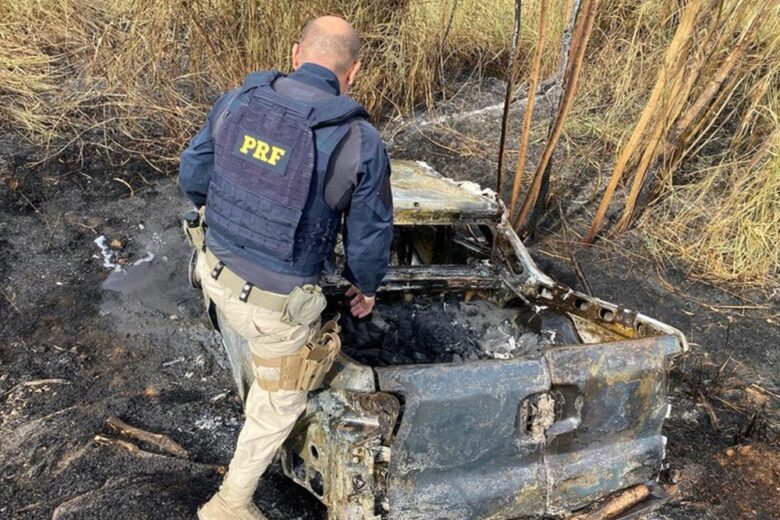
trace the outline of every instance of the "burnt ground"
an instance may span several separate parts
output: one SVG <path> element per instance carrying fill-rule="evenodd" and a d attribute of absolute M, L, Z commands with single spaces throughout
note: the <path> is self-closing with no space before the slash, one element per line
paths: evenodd
<path fill-rule="evenodd" d="M 188 252 L 178 230 L 178 218 L 187 207 L 172 178 L 159 178 L 141 163 L 112 164 L 97 155 L 80 165 L 67 158 L 31 166 L 37 154 L 13 133 L 0 134 L 0 437 L 0 519 L 192 518 L 197 507 L 215 491 L 243 420 L 224 354 L 214 333 L 206 327 L 198 294 L 188 287 L 185 268 Z M 629 236 L 614 245 L 572 250 L 595 296 L 637 309 L 681 328 L 693 345 L 690 353 L 676 363 L 671 384 L 673 411 L 666 428 L 669 468 L 664 474 L 675 499 L 652 518 L 777 518 L 780 507 L 779 450 L 776 437 L 780 356 L 777 306 L 763 296 L 692 282 L 678 266 L 655 266 L 642 252 L 640 240 Z M 450 175 L 485 182 L 495 165 L 477 151 L 465 158 L 432 143 L 431 133 L 446 131 L 434 124 L 421 132 L 414 127 L 392 130 L 395 157 L 424 158 Z M 274 467 L 263 481 L 255 498 L 271 519 L 322 519 L 326 513 L 316 500 L 290 482 Z M 95 435 L 118 438 L 104 423 L 112 415 L 134 426 L 169 436 L 189 451 L 188 460 L 166 455 L 154 446 L 138 442 L 141 453 L 96 442 Z M 531 251 L 547 272 L 580 290 L 581 281 L 574 273 L 569 249 L 552 223 L 548 238 L 535 244 Z M 496 120 L 489 110 L 458 122 L 490 136 Z M 96 240 L 101 235 L 114 244 L 123 272 L 106 267 Z M 468 99 L 486 106 L 500 98 L 500 89 L 489 86 Z M 132 185 L 132 193 L 115 177 Z"/>

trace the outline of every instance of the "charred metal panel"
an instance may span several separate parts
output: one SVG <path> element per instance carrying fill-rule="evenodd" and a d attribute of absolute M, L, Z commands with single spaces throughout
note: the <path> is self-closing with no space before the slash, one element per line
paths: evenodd
<path fill-rule="evenodd" d="M 512 518 L 528 515 L 560 514 L 577 509 L 606 494 L 655 477 L 664 458 L 665 438 L 659 433 L 668 409 L 666 372 L 670 358 L 682 351 L 677 337 L 667 336 L 602 344 L 553 347 L 544 352 L 543 358 L 475 362 L 463 365 L 426 365 L 376 368 L 381 390 L 399 395 L 405 404 L 400 426 L 392 447 L 393 453 L 387 483 L 389 518 L 420 519 L 428 517 L 454 519 Z"/>
<path fill-rule="evenodd" d="M 526 424 L 522 406 L 532 397 L 549 389 L 550 381 L 542 359 L 516 359 L 501 361 L 482 361 L 465 364 L 424 365 L 375 368 L 381 390 L 399 395 L 404 403 L 403 416 L 394 442 L 387 487 L 390 510 L 388 517 L 407 520 L 428 518 L 447 519 L 507 518 L 544 513 L 546 489 L 543 459 L 544 436 Z"/>
<path fill-rule="evenodd" d="M 664 457 L 665 439 L 660 432 L 668 411 L 667 372 L 671 357 L 681 352 L 681 345 L 675 336 L 664 336 L 593 345 L 554 347 L 545 352 L 551 379 L 550 394 L 556 404 L 556 420 L 547 430 L 546 464 L 548 469 L 550 513 L 575 509 L 615 490 L 652 479 L 657 475 Z"/>
<path fill-rule="evenodd" d="M 409 291 L 428 291 L 432 293 L 449 290 L 453 291 L 470 289 L 483 290 L 495 290 L 503 288 L 502 282 L 497 278 L 495 270 L 488 263 L 481 263 L 471 266 L 449 265 L 441 265 L 391 266 L 378 291 L 382 293 L 395 293 Z M 341 294 L 349 286 L 349 282 L 340 276 L 332 275 L 327 275 L 322 278 L 321 284 L 326 294 L 330 295 Z"/>
<path fill-rule="evenodd" d="M 538 268 L 520 239 L 508 223 L 508 216 L 505 212 L 503 220 L 496 226 L 498 241 L 497 269 L 506 286 L 525 301 L 543 308 L 548 308 L 567 313 L 573 317 L 581 336 L 588 343 L 587 337 L 596 342 L 610 341 L 623 338 L 652 337 L 667 335 L 675 335 L 684 353 L 688 350 L 687 340 L 681 331 L 669 325 L 632 310 L 624 308 L 592 296 L 577 292 L 570 288 L 556 282 Z"/>
<path fill-rule="evenodd" d="M 655 477 L 664 457 L 665 440 L 660 429 L 668 411 L 667 376 L 670 359 L 688 348 L 682 332 L 647 316 L 562 286 L 540 271 L 509 223 L 509 215 L 495 195 L 444 178 L 422 162 L 394 161 L 392 177 L 396 224 L 406 226 L 438 226 L 476 224 L 493 240 L 489 263 L 481 249 L 468 265 L 392 265 L 380 292 L 487 290 L 496 302 L 518 298 L 542 318 L 550 311 L 573 320 L 568 342 L 582 340 L 583 344 L 550 347 L 537 357 L 461 363 L 370 368 L 341 355 L 327 379 L 327 389 L 312 395 L 305 415 L 298 422 L 282 451 L 284 473 L 328 504 L 330 520 L 511 519 L 565 514 L 606 494 Z M 222 332 L 239 389 L 247 388 L 253 376 L 248 347 L 229 329 Z M 340 292 L 348 282 L 334 275 L 324 277 L 323 286 L 327 292 Z M 428 261 L 435 262 L 436 242 L 431 243 Z"/>
<path fill-rule="evenodd" d="M 546 459 L 550 484 L 548 514 L 564 514 L 573 510 L 579 509 L 604 496 L 636 484 L 654 480 L 660 470 L 664 457 L 665 439 L 661 434 L 620 443 L 616 443 L 568 453 L 547 453 Z"/>
<path fill-rule="evenodd" d="M 495 198 L 464 189 L 457 183 L 444 177 L 426 164 L 418 161 L 406 161 L 392 160 L 391 165 L 392 174 L 391 179 L 394 208 L 394 224 L 399 225 L 439 225 L 459 223 L 498 222 L 501 216 L 501 210 Z"/>
<path fill-rule="evenodd" d="M 221 312 L 215 306 L 216 312 L 216 316 L 220 333 L 222 337 L 222 343 L 230 363 L 237 391 L 243 403 L 246 399 L 250 388 L 255 379 L 253 362 L 250 348 L 246 339 L 242 336 L 230 325 Z"/>
<path fill-rule="evenodd" d="M 329 518 L 336 520 L 366 520 L 379 519 L 384 505 L 385 478 L 390 451 L 388 447 L 399 410 L 399 402 L 390 394 L 379 392 L 354 392 L 342 390 L 326 390 L 311 396 L 306 413 L 300 420 L 282 449 L 282 468 L 286 475 L 307 489 L 329 507 Z"/>
<path fill-rule="evenodd" d="M 332 389 L 357 391 L 362 392 L 372 392 L 376 391 L 374 374 L 373 370 L 369 367 L 356 362 L 343 353 L 339 353 L 324 381 L 325 386 Z"/>

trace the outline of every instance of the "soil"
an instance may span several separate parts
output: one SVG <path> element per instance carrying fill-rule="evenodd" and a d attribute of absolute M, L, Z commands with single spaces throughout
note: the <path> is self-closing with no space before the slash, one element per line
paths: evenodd
<path fill-rule="evenodd" d="M 0 518 L 26 519 L 193 518 L 197 507 L 216 490 L 243 420 L 241 410 L 217 335 L 207 327 L 198 292 L 188 287 L 186 267 L 188 252 L 178 228 L 178 219 L 188 207 L 171 177 L 158 176 L 139 162 L 112 164 L 104 156 L 87 156 L 84 164 L 67 155 L 36 165 L 40 153 L 13 132 L 0 133 L 0 450 Z M 682 329 L 691 341 L 691 352 L 676 362 L 671 381 L 673 412 L 666 425 L 668 465 L 663 479 L 675 496 L 653 519 L 777 518 L 780 507 L 777 439 L 780 351 L 777 305 L 754 294 L 708 286 L 688 279 L 684 270 L 674 265 L 654 266 L 641 251 L 641 237 L 626 236 L 619 243 L 577 250 L 564 241 L 554 224 L 531 249 L 546 272 L 577 289 L 584 289 L 570 261 L 575 257 L 595 296 L 634 308 Z M 477 153 L 467 159 L 430 142 L 426 127 L 385 128 L 394 143 L 394 157 L 424 159 L 453 177 L 488 183 L 496 164 Z M 270 519 L 325 519 L 325 510 L 316 499 L 286 479 L 275 465 L 263 480 L 255 498 Z M 104 422 L 113 415 L 131 425 L 168 436 L 189 450 L 189 460 L 168 456 L 152 445 L 139 444 L 145 455 L 94 442 L 95 434 L 117 437 Z M 384 356 L 376 347 L 409 336 L 438 336 L 442 332 L 429 324 L 425 313 L 445 312 L 441 301 L 434 302 L 442 308 L 393 310 L 411 329 L 399 327 L 399 339 L 385 333 L 395 316 L 381 306 L 375 318 L 385 336 L 373 339 L 373 356 Z M 498 121 L 493 113 L 459 121 L 460 128 L 473 130 L 462 142 L 494 142 Z M 500 88 L 470 89 L 469 103 L 487 105 L 500 101 Z M 96 239 L 102 235 L 117 248 L 108 253 L 123 269 L 108 268 Z M 477 322 L 467 337 L 483 339 Z M 449 356 L 459 354 L 456 343 L 450 343 Z"/>

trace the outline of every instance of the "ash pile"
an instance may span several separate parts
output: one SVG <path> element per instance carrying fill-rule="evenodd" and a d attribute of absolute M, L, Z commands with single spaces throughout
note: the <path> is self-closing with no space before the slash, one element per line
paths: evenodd
<path fill-rule="evenodd" d="M 411 364 L 463 362 L 484 359 L 508 359 L 539 353 L 546 345 L 581 343 L 570 318 L 539 309 L 535 312 L 524 307 L 501 307 L 484 300 L 467 302 L 453 298 L 443 299 L 418 300 L 414 303 L 392 302 L 378 302 L 371 317 L 362 320 L 354 319 L 346 309 L 341 312 L 342 346 L 343 352 L 360 363 L 372 366 L 389 366 Z"/>

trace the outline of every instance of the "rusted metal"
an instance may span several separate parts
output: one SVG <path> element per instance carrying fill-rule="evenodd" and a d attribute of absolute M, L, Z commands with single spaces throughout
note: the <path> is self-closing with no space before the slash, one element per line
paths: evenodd
<path fill-rule="evenodd" d="M 549 348 L 540 358 L 486 361 L 468 363 L 376 368 L 380 390 L 405 396 L 404 414 L 394 443 L 387 487 L 391 511 L 387 518 L 513 518 L 525 515 L 562 514 L 581 507 L 613 491 L 654 478 L 664 457 L 665 440 L 660 431 L 667 412 L 666 373 L 669 361 L 680 349 L 674 336 L 657 339 L 648 338 L 588 346 L 580 345 Z"/>
<path fill-rule="evenodd" d="M 497 267 L 504 282 L 517 294 L 532 304 L 564 312 L 573 317 L 579 331 L 595 342 L 624 338 L 649 337 L 667 335 L 676 336 L 684 353 L 688 350 L 688 344 L 684 335 L 677 329 L 640 313 L 574 290 L 557 282 L 539 270 L 519 238 L 503 219 L 497 228 L 503 261 Z"/>
<path fill-rule="evenodd" d="M 518 410 L 527 399 L 550 390 L 550 378 L 542 360 L 513 359 L 502 361 L 496 360 L 457 364 L 387 367 L 377 368 L 380 389 L 404 396 L 404 414 L 393 446 L 388 484 L 389 518 L 419 519 L 512 518 L 523 515 L 537 515 L 545 513 L 547 496 L 544 461 L 544 437 L 527 431 L 525 421 L 519 418 Z"/>
<path fill-rule="evenodd" d="M 385 483 L 393 430 L 400 408 L 398 400 L 390 394 L 379 392 L 370 393 L 333 389 L 313 396 L 309 401 L 306 414 L 300 419 L 285 448 L 282 458 L 283 471 L 297 483 L 307 489 L 328 506 L 330 519 L 379 519 L 387 509 Z"/>
<path fill-rule="evenodd" d="M 391 178 L 394 208 L 394 225 L 401 226 L 440 225 L 497 222 L 501 219 L 501 209 L 494 198 L 464 188 L 457 183 L 444 177 L 426 164 L 418 161 L 400 161 L 394 160 L 391 164 L 392 173 Z"/>
<path fill-rule="evenodd" d="M 480 264 L 473 266 L 448 265 L 430 266 L 423 265 L 411 266 L 397 266 L 389 268 L 388 272 L 379 291 L 383 293 L 390 293 L 412 291 L 462 291 L 468 289 L 496 290 L 502 287 L 501 281 L 497 279 L 495 270 L 487 264 Z M 327 275 L 324 279 L 323 284 L 326 294 L 340 294 L 349 286 L 348 282 L 339 276 Z"/>

